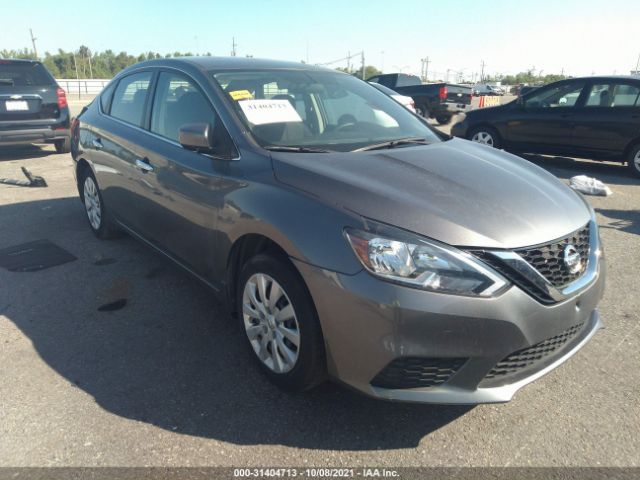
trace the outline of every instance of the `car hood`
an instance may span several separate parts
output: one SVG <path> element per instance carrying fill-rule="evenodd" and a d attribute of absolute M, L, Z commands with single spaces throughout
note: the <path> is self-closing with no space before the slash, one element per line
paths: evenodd
<path fill-rule="evenodd" d="M 303 154 L 272 152 L 274 173 L 278 181 L 319 198 L 323 201 L 354 212 L 365 217 L 392 225 L 456 246 L 495 248 L 514 248 L 539 244 L 562 237 L 582 227 L 589 221 L 590 213 L 583 200 L 567 186 L 548 172 L 516 156 L 465 140 L 453 139 L 430 145 L 355 153 Z"/>

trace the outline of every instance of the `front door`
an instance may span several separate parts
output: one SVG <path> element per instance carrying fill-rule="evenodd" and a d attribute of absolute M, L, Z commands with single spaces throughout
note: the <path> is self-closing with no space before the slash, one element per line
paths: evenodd
<path fill-rule="evenodd" d="M 563 148 L 569 148 L 572 144 L 572 136 L 575 108 L 581 97 L 585 85 L 585 81 L 569 81 L 544 87 L 534 91 L 523 99 L 522 105 L 514 110 L 506 125 L 507 139 L 512 145 L 523 150 L 540 151 L 557 151 Z"/>
<path fill-rule="evenodd" d="M 153 99 L 149 131 L 142 144 L 144 160 L 150 167 L 139 174 L 146 187 L 144 193 L 150 206 L 145 219 L 145 233 L 152 242 L 205 279 L 213 277 L 216 236 L 216 219 L 222 205 L 225 187 L 229 182 L 225 179 L 233 149 L 231 140 L 210 102 L 191 78 L 181 73 L 164 71 L 159 74 Z M 207 155 L 183 147 L 179 142 L 179 128 L 190 123 L 210 123 L 216 150 Z"/>

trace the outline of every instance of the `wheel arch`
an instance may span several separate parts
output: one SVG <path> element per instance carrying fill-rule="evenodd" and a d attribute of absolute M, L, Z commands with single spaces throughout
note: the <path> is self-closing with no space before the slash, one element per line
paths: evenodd
<path fill-rule="evenodd" d="M 640 137 L 635 137 L 637 138 L 632 139 L 627 145 L 624 150 L 622 160 L 624 163 L 628 163 L 629 159 L 629 155 L 632 149 L 639 145 L 640 145 Z"/>
<path fill-rule="evenodd" d="M 84 201 L 83 188 L 82 181 L 83 173 L 88 170 L 88 171 L 93 172 L 93 170 L 89 162 L 85 159 L 81 157 L 77 160 L 75 168 L 75 172 L 76 184 L 78 190 L 80 201 Z"/>

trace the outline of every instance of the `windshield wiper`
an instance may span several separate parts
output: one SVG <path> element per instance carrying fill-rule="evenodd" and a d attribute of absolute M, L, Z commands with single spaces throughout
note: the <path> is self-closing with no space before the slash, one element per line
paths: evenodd
<path fill-rule="evenodd" d="M 272 151 L 290 152 L 303 153 L 329 153 L 333 151 L 325 149 L 320 148 L 299 146 L 288 146 L 272 145 L 268 145 L 263 148 Z"/>
<path fill-rule="evenodd" d="M 400 146 L 407 145 L 416 144 L 425 145 L 431 143 L 422 137 L 407 137 L 394 140 L 373 144 L 360 148 L 353 150 L 354 152 L 376 150 L 380 149 L 395 148 Z"/>

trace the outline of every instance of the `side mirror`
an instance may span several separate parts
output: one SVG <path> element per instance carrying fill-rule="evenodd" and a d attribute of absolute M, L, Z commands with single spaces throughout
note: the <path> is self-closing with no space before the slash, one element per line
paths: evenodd
<path fill-rule="evenodd" d="M 209 152 L 212 150 L 211 125 L 208 123 L 192 123 L 183 125 L 179 129 L 179 143 L 186 149 L 202 152 Z"/>

